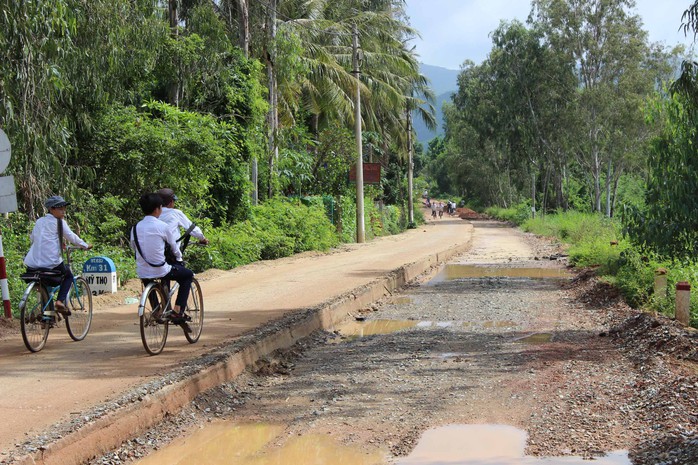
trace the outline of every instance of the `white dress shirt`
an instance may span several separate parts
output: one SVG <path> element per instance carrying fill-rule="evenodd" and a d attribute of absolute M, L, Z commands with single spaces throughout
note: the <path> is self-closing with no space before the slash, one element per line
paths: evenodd
<path fill-rule="evenodd" d="M 136 226 L 139 246 L 147 258 L 147 262 L 139 252 L 134 240 L 133 231 L 131 231 L 130 243 L 136 254 L 136 265 L 137 273 L 140 278 L 159 278 L 168 274 L 171 269 L 171 265 L 165 263 L 165 242 L 170 244 L 177 260 L 181 261 L 181 253 L 169 227 L 166 223 L 151 215 L 146 215 Z M 149 264 L 148 262 L 156 265 L 162 263 L 164 265 L 156 267 Z"/>
<path fill-rule="evenodd" d="M 193 224 L 182 211 L 178 209 L 163 207 L 162 212 L 159 218 L 163 222 L 167 223 L 175 239 L 179 239 L 181 235 L 180 228 L 186 230 Z M 197 226 L 191 231 L 191 235 L 196 238 L 201 240 L 206 239 L 201 229 Z M 181 246 L 181 241 L 177 243 Z"/>
<path fill-rule="evenodd" d="M 24 259 L 24 264 L 30 268 L 53 268 L 59 265 L 63 262 L 61 245 L 58 236 L 58 219 L 50 213 L 45 216 L 38 219 L 35 224 L 30 236 L 31 246 L 27 254 Z M 73 244 L 85 247 L 89 245 L 85 242 L 72 231 L 65 220 L 63 218 L 63 237 Z"/>

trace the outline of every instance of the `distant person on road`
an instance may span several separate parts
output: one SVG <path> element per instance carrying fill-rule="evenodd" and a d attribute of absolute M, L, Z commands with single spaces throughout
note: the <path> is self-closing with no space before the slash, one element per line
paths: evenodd
<path fill-rule="evenodd" d="M 131 229 L 130 238 L 130 244 L 136 255 L 136 270 L 139 277 L 146 282 L 153 279 L 175 280 L 179 283 L 179 287 L 173 310 L 176 316 L 170 317 L 170 321 L 181 326 L 187 333 L 192 331 L 187 323 L 190 319 L 185 313 L 187 303 L 193 278 L 193 273 L 183 265 L 181 253 L 173 233 L 169 225 L 159 219 L 163 210 L 161 196 L 156 192 L 142 195 L 139 201 L 144 217 Z M 175 264 L 169 264 L 165 259 L 165 246 L 166 242 L 171 248 L 176 260 Z"/>
<path fill-rule="evenodd" d="M 57 271 L 63 274 L 57 299 L 54 304 L 56 311 L 68 317 L 71 313 L 66 307 L 65 301 L 73 280 L 73 275 L 69 267 L 64 263 L 62 255 L 63 247 L 63 237 L 71 243 L 88 250 L 92 247 L 71 230 L 65 219 L 66 208 L 70 203 L 60 196 L 52 196 L 47 199 L 44 204 L 48 211 L 46 215 L 37 220 L 30 235 L 31 246 L 24 260 L 28 273 L 36 270 L 45 271 Z"/>
<path fill-rule="evenodd" d="M 443 202 L 439 202 L 438 207 L 438 214 L 440 220 L 443 216 L 443 212 L 444 206 Z"/>
<path fill-rule="evenodd" d="M 162 188 L 156 192 L 161 196 L 163 204 L 162 212 L 159 218 L 163 222 L 167 223 L 176 239 L 180 239 L 181 235 L 180 227 L 186 231 L 194 224 L 181 210 L 174 208 L 175 201 L 179 199 L 171 188 Z M 202 231 L 197 225 L 190 231 L 190 235 L 200 240 L 198 242 L 205 245 L 209 243 Z M 177 243 L 181 247 L 181 241 Z"/>
<path fill-rule="evenodd" d="M 431 204 L 431 215 L 433 219 L 436 219 L 436 215 L 437 203 L 434 201 L 432 201 Z"/>

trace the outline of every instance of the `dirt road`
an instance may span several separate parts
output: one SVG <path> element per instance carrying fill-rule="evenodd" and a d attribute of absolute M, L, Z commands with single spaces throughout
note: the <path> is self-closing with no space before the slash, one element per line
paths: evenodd
<path fill-rule="evenodd" d="M 627 450 L 635 465 L 698 464 L 698 418 L 695 413 L 697 344 L 694 332 L 683 329 L 671 321 L 627 309 L 612 288 L 583 275 L 561 280 L 562 262 L 530 259 L 552 254 L 551 245 L 492 222 L 477 222 L 474 226 L 472 250 L 447 264 L 437 276 L 425 276 L 423 283 L 384 300 L 362 314 L 368 321 L 350 322 L 338 332 L 321 332 L 260 362 L 234 381 L 202 394 L 179 413 L 91 464 L 121 464 L 149 454 L 141 465 L 204 462 L 211 465 L 224 464 L 233 455 L 240 464 L 280 463 L 423 464 L 447 463 L 480 464 L 507 450 L 505 430 L 492 424 L 516 427 L 528 434 L 525 453 L 532 456 L 577 456 L 558 461 L 549 458 L 545 463 L 582 464 L 588 458 L 619 451 L 598 463 L 629 464 Z M 496 434 L 472 448 L 456 447 L 469 438 L 438 428 L 455 424 L 494 427 Z M 415 449 L 426 430 L 452 439 Z M 540 463 L 522 456 L 495 460 L 505 464 Z M 491 452 L 491 456 L 469 456 L 475 448 Z M 411 458 L 418 449 L 423 455 Z"/>
<path fill-rule="evenodd" d="M 181 360 L 192 359 L 262 324 L 289 312 L 312 307 L 381 277 L 406 264 L 464 246 L 470 239 L 472 225 L 457 218 L 444 218 L 403 234 L 379 239 L 368 243 L 345 246 L 325 254 L 310 253 L 274 261 L 257 263 L 228 272 L 208 272 L 199 277 L 205 297 L 206 318 L 204 332 L 198 344 L 190 346 L 178 330 L 171 331 L 165 351 L 157 357 L 146 356 L 140 341 L 135 304 L 123 305 L 125 297 L 138 297 L 139 288 L 135 286 L 115 297 L 97 298 L 93 326 L 85 341 L 72 343 L 63 329 L 51 331 L 46 349 L 33 355 L 24 348 L 19 334 L 6 334 L 0 342 L 0 449 L 4 455 L 16 445 L 72 413 L 82 411 L 114 397 L 130 388 L 169 371 Z"/>
<path fill-rule="evenodd" d="M 53 408 L 79 425 L 100 414 L 99 402 L 151 379 L 157 389 L 136 390 L 126 402 L 142 413 L 151 394 L 174 381 L 168 374 L 177 357 L 205 354 L 216 344 L 233 340 L 254 322 L 259 323 L 326 299 L 329 291 L 342 293 L 412 261 L 472 240 L 466 253 L 448 263 L 438 276 L 425 275 L 422 284 L 363 309 L 367 321 L 356 338 L 349 326 L 339 332 L 316 331 L 293 346 L 260 360 L 235 380 L 207 391 L 176 413 L 91 464 L 122 464 L 164 448 L 175 438 L 170 456 L 153 455 L 148 464 L 200 463 L 202 450 L 190 441 L 202 436 L 209 447 L 231 445 L 228 437 L 204 428 L 214 419 L 236 423 L 235 437 L 245 442 L 245 425 L 251 425 L 259 448 L 250 451 L 250 463 L 260 463 L 260 451 L 273 454 L 276 463 L 300 463 L 298 459 L 283 458 L 287 450 L 332 440 L 325 453 L 335 457 L 339 446 L 377 460 L 346 463 L 400 463 L 412 451 L 424 431 L 449 424 L 501 424 L 514 426 L 528 433 L 527 454 L 538 456 L 570 455 L 588 457 L 615 450 L 628 449 L 636 465 L 698 463 L 698 417 L 696 405 L 698 337 L 672 321 L 633 311 L 623 304 L 615 290 L 583 273 L 571 281 L 559 280 L 564 263 L 543 258 L 559 251 L 556 246 L 492 222 L 469 223 L 448 219 L 403 235 L 322 255 L 314 255 L 261 264 L 207 279 L 204 288 L 208 301 L 205 347 L 188 347 L 181 336 L 175 336 L 164 357 L 145 357 L 140 346 L 132 307 L 105 310 L 87 351 L 58 337 L 39 356 L 28 355 L 14 342 L 13 365 L 6 362 L 2 383 L 9 382 L 34 419 L 33 433 L 59 419 Z M 83 404 L 97 406 L 76 416 L 80 404 L 63 405 L 57 398 L 50 409 L 38 409 L 54 397 L 36 402 L 36 390 L 26 395 L 22 389 L 40 388 L 45 381 L 51 386 L 68 386 L 91 390 Z M 21 453 L 36 451 L 74 430 L 72 424 L 51 427 L 51 437 L 19 436 L 22 445 L 0 459 L 10 463 Z M 10 401 L 1 404 L 3 417 L 16 424 L 23 411 Z M 48 366 L 48 375 L 39 375 L 42 362 Z M 66 364 L 67 354 L 81 360 Z M 486 274 L 472 274 L 474 264 Z M 238 456 L 253 440 L 233 452 Z M 532 272 L 547 279 L 528 279 Z"/>

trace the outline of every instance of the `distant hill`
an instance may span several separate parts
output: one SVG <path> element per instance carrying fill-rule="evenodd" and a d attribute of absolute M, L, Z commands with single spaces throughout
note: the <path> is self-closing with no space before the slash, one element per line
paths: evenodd
<path fill-rule="evenodd" d="M 432 89 L 437 97 L 435 103 L 437 122 L 437 131 L 429 131 L 419 117 L 414 115 L 413 121 L 418 140 L 425 145 L 432 139 L 438 135 L 443 134 L 443 114 L 441 110 L 443 102 L 450 101 L 451 96 L 457 89 L 457 77 L 460 71 L 424 64 L 420 64 L 420 72 L 428 78 Z"/>

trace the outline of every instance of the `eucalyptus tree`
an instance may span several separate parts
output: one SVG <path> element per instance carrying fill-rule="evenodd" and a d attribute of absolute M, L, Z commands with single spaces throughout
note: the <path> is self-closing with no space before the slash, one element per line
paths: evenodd
<path fill-rule="evenodd" d="M 492 83 L 491 87 L 498 111 L 497 116 L 498 131 L 496 137 L 500 139 L 518 165 L 524 168 L 529 174 L 531 207 L 535 214 L 540 190 L 543 210 L 547 209 L 549 186 L 554 183 L 557 201 L 563 197 L 561 181 L 567 162 L 563 136 L 570 128 L 568 115 L 575 109 L 575 86 L 574 77 L 566 59 L 542 41 L 540 30 L 526 28 L 523 24 L 515 21 L 511 23 L 502 23 L 492 34 L 493 48 L 488 57 Z"/>
<path fill-rule="evenodd" d="M 626 230 L 633 241 L 643 247 L 677 259 L 693 261 L 698 253 L 698 208 L 695 199 L 698 194 L 698 149 L 698 67 L 694 61 L 688 60 L 683 62 L 681 75 L 671 86 L 669 98 L 654 99 L 650 117 L 660 125 L 660 134 L 652 139 L 647 159 L 648 171 L 644 208 L 630 207 L 624 216 Z M 685 12 L 681 19 L 685 33 L 693 32 L 694 36 L 698 30 L 698 2 L 694 2 Z"/>
<path fill-rule="evenodd" d="M 586 135 L 576 151 L 578 161 L 589 174 L 593 197 L 592 206 L 594 211 L 602 211 L 602 181 L 604 177 L 608 187 L 618 172 L 618 167 L 626 153 L 632 151 L 626 144 L 629 140 L 622 137 L 623 131 L 621 124 L 626 125 L 629 118 L 636 124 L 642 124 L 642 113 L 638 102 L 653 91 L 653 80 L 644 71 L 642 65 L 648 53 L 646 32 L 642 30 L 640 17 L 630 12 L 635 6 L 634 0 L 533 0 L 531 20 L 544 30 L 547 42 L 553 47 L 564 52 L 574 64 L 580 86 L 579 109 L 581 116 L 582 129 Z M 606 214 L 610 215 L 610 202 L 607 202 Z"/>

